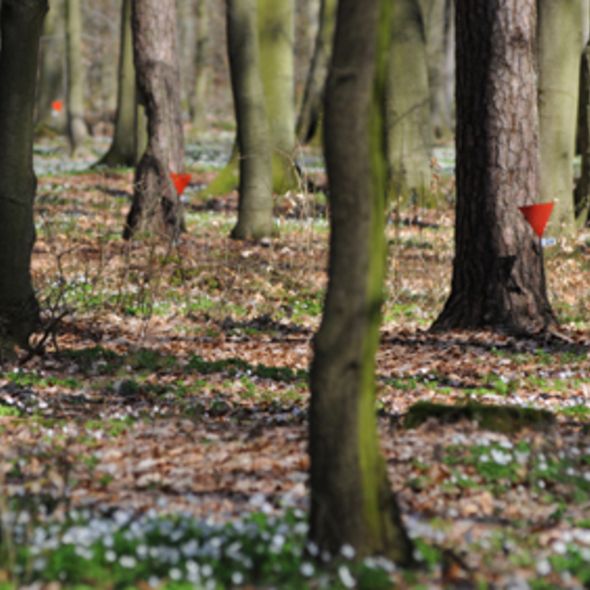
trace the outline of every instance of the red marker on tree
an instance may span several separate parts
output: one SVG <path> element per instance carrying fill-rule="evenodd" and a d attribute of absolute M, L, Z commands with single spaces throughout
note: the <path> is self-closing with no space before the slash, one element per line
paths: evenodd
<path fill-rule="evenodd" d="M 182 195 L 184 191 L 190 182 L 191 180 L 191 175 L 188 173 L 177 173 L 171 172 L 170 175 L 172 181 L 176 189 L 178 196 Z"/>
<path fill-rule="evenodd" d="M 51 107 L 54 112 L 58 113 L 62 111 L 63 107 L 63 101 L 61 100 L 55 100 L 51 103 Z"/>
<path fill-rule="evenodd" d="M 554 202 L 547 202 L 545 203 L 541 203 L 519 207 L 519 209 L 527 221 L 539 238 L 542 238 L 545 228 L 550 217 L 554 206 Z"/>

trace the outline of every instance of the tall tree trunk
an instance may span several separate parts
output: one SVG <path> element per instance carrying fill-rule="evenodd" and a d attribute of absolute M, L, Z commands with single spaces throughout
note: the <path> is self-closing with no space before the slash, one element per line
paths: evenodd
<path fill-rule="evenodd" d="M 583 52 L 580 69 L 580 92 L 578 122 L 578 149 L 581 156 L 581 174 L 575 188 L 575 213 L 577 225 L 582 226 L 590 222 L 590 41 L 586 46 Z"/>
<path fill-rule="evenodd" d="M 138 108 L 136 78 L 133 60 L 133 51 L 131 17 L 132 0 L 123 0 L 122 4 L 120 46 L 118 74 L 117 106 L 113 139 L 109 150 L 98 163 L 100 165 L 111 166 L 134 166 L 145 150 L 146 135 L 140 132 L 138 126 L 146 122 L 140 120 L 137 112 Z"/>
<path fill-rule="evenodd" d="M 584 25 L 587 16 L 584 11 L 585 0 L 537 0 L 539 13 L 539 51 L 539 103 L 541 154 L 541 175 L 540 194 L 543 201 L 556 201 L 549 227 L 552 233 L 560 235 L 572 235 L 575 229 L 573 191 L 573 162 L 575 151 L 579 89 L 579 72 L 581 55 L 585 44 Z"/>
<path fill-rule="evenodd" d="M 240 239 L 255 239 L 270 235 L 273 229 L 272 177 L 270 135 L 259 65 L 260 59 L 257 37 L 257 0 L 227 0 L 227 32 L 232 86 L 237 124 L 237 130 L 240 159 L 239 207 L 237 224 L 232 233 L 233 237 Z"/>
<path fill-rule="evenodd" d="M 388 158 L 391 169 L 393 186 L 396 194 L 406 197 L 421 197 L 430 190 L 431 170 L 430 164 L 432 141 L 430 114 L 430 90 L 429 92 L 425 33 L 418 0 L 397 0 L 393 4 L 393 26 L 391 40 L 387 98 Z"/>
<path fill-rule="evenodd" d="M 25 346 L 38 320 L 38 307 L 31 281 L 30 268 L 31 254 L 35 236 L 33 217 L 33 206 L 36 184 L 32 161 L 33 139 L 33 118 L 39 41 L 44 17 L 48 9 L 47 0 L 2 0 L 0 16 L 1 43 L 0 58 L 0 310 L 0 351 L 4 354 L 15 344 Z"/>
<path fill-rule="evenodd" d="M 205 125 L 208 98 L 207 100 L 210 72 L 210 29 L 209 6 L 207 0 L 196 0 L 196 32 L 194 60 L 195 75 L 191 100 L 191 115 L 193 131 L 197 133 L 203 130 Z"/>
<path fill-rule="evenodd" d="M 298 116 L 296 128 L 297 139 L 303 144 L 310 142 L 313 138 L 318 128 L 323 102 L 324 91 L 332 49 L 334 27 L 336 16 L 337 0 L 321 0 L 318 31 L 316 39 L 314 51 L 306 81 L 303 99 Z"/>
<path fill-rule="evenodd" d="M 452 0 L 419 0 L 426 40 L 428 75 L 430 96 L 431 128 L 437 138 L 450 138 L 453 133 L 452 101 L 454 97 L 448 90 L 453 83 L 453 73 L 449 69 L 448 53 L 454 53 L 454 39 L 449 35 L 452 16 Z"/>
<path fill-rule="evenodd" d="M 39 79 L 36 104 L 36 113 L 35 120 L 37 124 L 50 123 L 49 118 L 52 114 L 52 101 L 64 98 L 64 50 L 63 3 L 57 0 L 53 0 L 44 24 L 43 34 L 41 38 L 40 55 Z"/>
<path fill-rule="evenodd" d="M 536 24 L 535 0 L 456 0 L 457 64 L 457 196 L 454 264 L 451 295 L 433 327 L 439 329 L 488 327 L 516 333 L 532 334 L 547 329 L 556 321 L 547 299 L 541 244 L 518 210 L 519 206 L 533 203 L 539 192 L 539 155 L 536 76 L 534 59 Z"/>
<path fill-rule="evenodd" d="M 400 563 L 409 563 L 412 558 L 411 544 L 404 530 L 379 449 L 376 421 L 374 377 L 376 351 L 378 346 L 386 252 L 385 241 L 386 169 L 383 119 L 384 59 L 389 38 L 390 0 L 340 0 L 335 36 L 334 55 L 326 92 L 325 119 L 325 154 L 330 187 L 331 230 L 328 286 L 322 322 L 314 343 L 314 357 L 311 370 L 310 445 L 311 524 L 309 537 L 322 549 L 336 555 L 344 543 L 353 545 L 359 557 L 380 553 Z"/>
<path fill-rule="evenodd" d="M 66 29 L 66 100 L 68 137 L 72 154 L 76 151 L 87 135 L 87 129 L 84 117 L 84 71 L 82 61 L 82 20 L 80 0 L 65 0 Z"/>
<path fill-rule="evenodd" d="M 266 108 L 269 119 L 273 152 L 273 188 L 278 193 L 283 193 L 298 186 L 298 180 L 294 159 L 295 143 L 294 64 L 294 0 L 258 0 L 259 38 L 261 62 L 261 74 L 266 100 Z"/>
<path fill-rule="evenodd" d="M 174 240 L 183 226 L 181 204 L 170 177 L 170 172 L 181 173 L 184 167 L 184 145 L 180 103 L 180 81 L 177 48 L 175 0 L 132 0 L 132 19 L 134 56 L 140 101 L 145 106 L 148 122 L 148 145 L 136 169 L 133 200 L 124 231 L 124 238 L 128 239 L 139 230 L 147 230 Z"/>

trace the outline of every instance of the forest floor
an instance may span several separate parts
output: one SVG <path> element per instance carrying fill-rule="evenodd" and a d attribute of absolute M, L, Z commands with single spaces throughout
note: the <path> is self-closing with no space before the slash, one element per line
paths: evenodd
<path fill-rule="evenodd" d="M 323 204 L 309 194 L 292 194 L 276 200 L 280 236 L 260 244 L 232 241 L 227 237 L 235 219 L 236 194 L 202 201 L 195 188 L 214 177 L 211 168 L 195 166 L 186 198 L 187 231 L 176 244 L 163 245 L 146 238 L 126 243 L 120 237 L 132 190 L 132 171 L 48 171 L 40 176 L 36 206 L 37 239 L 33 259 L 33 276 L 48 322 L 60 317 L 42 355 L 5 365 L 0 376 L 0 587 L 166 587 L 387 588 L 393 580 L 398 588 L 590 588 L 590 232 L 545 250 L 550 297 L 561 324 L 558 336 L 522 340 L 485 332 L 427 332 L 448 294 L 453 251 L 452 208 L 446 202 L 434 211 L 415 207 L 393 215 L 387 227 L 390 255 L 377 375 L 381 440 L 394 487 L 422 567 L 414 571 L 393 570 L 387 562 L 367 561 L 362 571 L 347 561 L 349 554 L 327 558 L 323 573 L 302 555 L 308 497 L 306 439 L 307 380 L 312 337 L 319 324 L 325 281 L 328 227 Z M 442 421 L 432 416 L 421 423 L 414 403 L 426 401 L 469 408 Z M 491 421 L 478 404 L 543 410 L 532 423 L 525 411 L 512 410 Z M 57 153 L 49 146 L 38 153 L 47 161 Z M 371 577 L 371 571 L 387 572 L 386 582 Z M 173 519 L 180 513 L 191 525 Z"/>

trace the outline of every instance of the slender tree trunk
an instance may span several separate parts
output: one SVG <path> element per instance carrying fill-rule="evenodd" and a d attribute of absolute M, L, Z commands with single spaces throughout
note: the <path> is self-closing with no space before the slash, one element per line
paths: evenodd
<path fill-rule="evenodd" d="M 195 69 L 195 76 L 191 101 L 191 117 L 193 130 L 198 133 L 204 129 L 205 125 L 208 102 L 207 98 L 210 73 L 210 29 L 209 6 L 207 0 L 196 0 L 196 33 L 194 65 Z"/>
<path fill-rule="evenodd" d="M 393 26 L 391 42 L 387 100 L 388 138 L 388 158 L 391 169 L 393 186 L 396 194 L 406 197 L 421 197 L 430 190 L 431 170 L 430 164 L 432 141 L 430 114 L 430 93 L 429 89 L 425 33 L 418 0 L 397 0 L 393 4 Z"/>
<path fill-rule="evenodd" d="M 87 129 L 84 117 L 84 71 L 82 61 L 82 20 L 80 0 L 65 0 L 66 29 L 66 60 L 67 86 L 66 91 L 67 129 L 71 152 L 74 153 L 87 136 Z"/>
<path fill-rule="evenodd" d="M 300 143 L 305 144 L 312 140 L 318 128 L 323 102 L 324 90 L 331 56 L 337 4 L 337 0 L 321 0 L 318 31 L 316 39 L 314 51 L 306 81 L 302 104 L 299 113 L 296 128 L 296 134 Z"/>
<path fill-rule="evenodd" d="M 541 177 L 540 194 L 543 201 L 556 201 L 549 227 L 553 234 L 572 235 L 575 229 L 573 194 L 573 163 L 576 139 L 580 61 L 585 42 L 584 33 L 584 23 L 587 16 L 584 11 L 585 0 L 537 0 L 539 13 L 539 103 L 541 154 Z"/>
<path fill-rule="evenodd" d="M 141 124 L 137 112 L 138 107 L 136 78 L 133 60 L 133 50 L 131 20 L 131 14 L 132 0 L 123 0 L 122 4 L 120 46 L 118 74 L 117 106 L 113 139 L 109 150 L 97 164 L 108 166 L 135 166 L 146 147 L 146 133 L 140 134 L 137 126 Z"/>
<path fill-rule="evenodd" d="M 40 47 L 40 67 L 36 106 L 36 114 L 35 119 L 37 124 L 52 123 L 48 120 L 52 113 L 51 104 L 55 100 L 64 98 L 64 50 L 63 3 L 58 0 L 53 0 L 45 22 Z"/>
<path fill-rule="evenodd" d="M 575 212 L 577 225 L 582 226 L 590 221 L 590 42 L 585 47 L 582 57 L 580 71 L 580 93 L 578 123 L 578 149 L 581 156 L 581 174 L 575 188 Z"/>
<path fill-rule="evenodd" d="M 255 239 L 270 235 L 273 228 L 272 176 L 271 159 L 270 134 L 259 65 L 260 57 L 256 33 L 257 27 L 257 11 L 256 0 L 227 0 L 227 32 L 233 95 L 236 114 L 240 165 L 239 207 L 237 224 L 232 233 L 233 237 L 240 239 Z"/>
<path fill-rule="evenodd" d="M 124 231 L 124 238 L 128 239 L 139 230 L 146 230 L 172 239 L 176 238 L 183 226 L 181 204 L 170 177 L 170 172 L 181 173 L 184 168 L 184 145 L 180 103 L 180 81 L 177 49 L 175 0 L 133 0 L 132 9 L 133 44 L 137 81 L 141 103 L 145 106 L 148 122 L 148 145 L 136 169 L 133 200 Z"/>
<path fill-rule="evenodd" d="M 259 38 L 261 62 L 261 74 L 266 100 L 267 114 L 269 118 L 273 151 L 273 187 L 276 192 L 281 194 L 298 186 L 298 179 L 294 159 L 296 141 L 295 134 L 294 75 L 294 0 L 258 0 Z"/>
<path fill-rule="evenodd" d="M 26 346 L 29 337 L 36 325 L 38 317 L 38 307 L 31 281 L 30 268 L 31 254 L 35 236 L 33 217 L 33 205 L 36 183 L 32 162 L 33 136 L 33 118 L 39 41 L 43 24 L 43 20 L 48 8 L 46 0 L 2 0 L 0 16 L 1 43 L 0 58 L 0 309 L 0 349 L 4 355 L 15 344 Z"/>
<path fill-rule="evenodd" d="M 412 560 L 411 544 L 405 533 L 379 448 L 376 422 L 374 376 L 376 351 L 378 346 L 386 250 L 385 245 L 386 165 L 384 145 L 383 98 L 385 71 L 384 59 L 389 38 L 390 0 L 340 0 L 332 66 L 327 85 L 325 112 L 325 150 L 330 189 L 331 232 L 328 287 L 321 326 L 315 338 L 311 378 L 310 433 L 311 538 L 321 549 L 337 554 L 344 543 L 353 545 L 359 558 L 372 554 L 382 554 L 404 565 Z"/>
<path fill-rule="evenodd" d="M 433 327 L 440 329 L 489 327 L 519 334 L 537 333 L 552 326 L 556 322 L 547 298 L 541 244 L 518 210 L 519 206 L 533 203 L 539 192 L 539 156 L 535 51 L 536 13 L 535 0 L 456 0 L 457 34 L 457 197 L 454 264 L 451 295 Z"/>

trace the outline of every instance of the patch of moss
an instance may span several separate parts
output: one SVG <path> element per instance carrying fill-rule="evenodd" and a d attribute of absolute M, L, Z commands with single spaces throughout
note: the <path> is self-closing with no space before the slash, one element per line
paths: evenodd
<path fill-rule="evenodd" d="M 541 429 L 554 425 L 556 417 L 549 411 L 508 405 L 504 406 L 481 404 L 473 402 L 460 405 L 448 405 L 422 401 L 410 406 L 404 420 L 404 427 L 409 429 L 418 427 L 429 419 L 435 419 L 444 424 L 452 424 L 464 420 L 476 421 L 480 427 L 489 430 L 506 433 L 512 433 L 526 427 Z"/>

